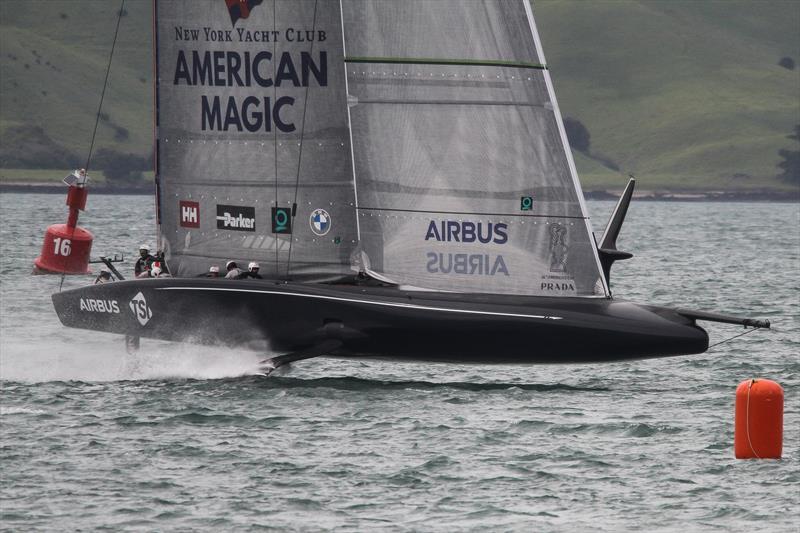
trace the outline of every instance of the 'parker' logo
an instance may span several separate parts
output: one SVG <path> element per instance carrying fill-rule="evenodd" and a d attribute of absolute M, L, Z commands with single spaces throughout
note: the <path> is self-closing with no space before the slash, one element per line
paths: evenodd
<path fill-rule="evenodd" d="M 199 213 L 199 203 L 191 201 L 179 201 L 180 217 L 180 227 L 196 228 L 200 228 Z"/>
<path fill-rule="evenodd" d="M 217 205 L 217 228 L 227 230 L 255 232 L 256 228 L 255 211 L 255 207 L 243 206 Z"/>
<path fill-rule="evenodd" d="M 142 292 L 140 292 L 130 301 L 129 306 L 134 315 L 142 326 L 146 325 L 152 317 L 152 312 L 148 305 Z"/>

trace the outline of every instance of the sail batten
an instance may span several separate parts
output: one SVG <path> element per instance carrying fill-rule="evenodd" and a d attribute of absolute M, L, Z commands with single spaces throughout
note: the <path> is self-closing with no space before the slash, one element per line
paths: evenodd
<path fill-rule="evenodd" d="M 548 68 L 544 64 L 516 61 L 481 59 L 456 59 L 434 58 L 389 57 L 364 57 L 348 56 L 344 58 L 345 63 L 386 64 L 434 65 L 475 66 L 499 66 L 504 67 L 544 70 Z"/>

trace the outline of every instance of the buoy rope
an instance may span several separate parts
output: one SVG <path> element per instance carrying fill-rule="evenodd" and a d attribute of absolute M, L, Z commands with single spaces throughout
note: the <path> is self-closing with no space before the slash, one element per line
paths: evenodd
<path fill-rule="evenodd" d="M 749 334 L 761 328 L 753 328 L 741 333 L 733 336 L 718 342 L 709 346 L 706 351 L 708 351 L 717 346 L 739 337 Z"/>
<path fill-rule="evenodd" d="M 750 392 L 753 385 L 757 380 L 751 378 L 747 393 L 746 414 L 746 432 L 748 443 L 750 447 L 751 451 L 756 458 L 761 459 L 753 447 L 750 435 L 749 426 L 749 416 L 750 396 Z"/>
<path fill-rule="evenodd" d="M 103 104 L 108 82 L 109 75 L 121 21 L 124 11 L 125 0 L 121 0 L 115 31 L 104 80 L 103 86 L 97 111 L 95 121 L 93 132 L 91 139 L 86 161 L 84 168 L 87 176 L 89 171 L 91 159 L 92 155 Z M 60 293 L 65 279 L 66 273 L 62 272 L 59 288 Z M 74 240 L 74 235 L 77 228 L 77 224 L 71 231 L 70 241 Z"/>

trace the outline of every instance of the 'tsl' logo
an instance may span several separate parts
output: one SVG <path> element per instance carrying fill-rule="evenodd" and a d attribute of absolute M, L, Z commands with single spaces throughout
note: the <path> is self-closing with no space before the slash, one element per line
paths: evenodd
<path fill-rule="evenodd" d="M 130 301 L 129 306 L 134 315 L 137 319 L 141 326 L 145 326 L 152 317 L 152 312 L 148 305 L 142 292 L 140 292 Z"/>

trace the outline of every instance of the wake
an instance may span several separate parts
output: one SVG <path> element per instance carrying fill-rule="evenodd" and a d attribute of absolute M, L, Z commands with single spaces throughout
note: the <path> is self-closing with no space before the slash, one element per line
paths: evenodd
<path fill-rule="evenodd" d="M 259 361 L 263 360 L 265 354 L 228 348 L 164 342 L 147 340 L 139 352 L 133 355 L 126 353 L 122 338 L 109 335 L 107 339 L 100 339 L 79 343 L 57 344 L 43 341 L 23 343 L 18 340 L 0 343 L 0 380 L 32 383 L 56 381 L 106 382 L 111 381 L 180 379 L 194 379 L 198 380 L 232 378 L 259 374 Z"/>

